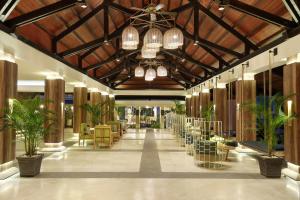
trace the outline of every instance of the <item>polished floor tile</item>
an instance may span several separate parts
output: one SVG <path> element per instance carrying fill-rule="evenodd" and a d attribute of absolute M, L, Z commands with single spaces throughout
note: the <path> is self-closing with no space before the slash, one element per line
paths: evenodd
<path fill-rule="evenodd" d="M 246 154 L 230 151 L 229 162 L 224 162 L 224 168 L 216 170 L 197 167 L 194 163 L 193 157 L 186 154 L 185 148 L 180 146 L 174 135 L 167 130 L 144 130 L 129 129 L 122 139 L 113 145 L 112 149 L 101 149 L 93 150 L 92 145 L 78 146 L 77 136 L 69 131 L 66 137 L 70 146 L 63 152 L 53 153 L 44 159 L 40 176 L 33 178 L 21 178 L 17 175 L 6 180 L 0 182 L 0 199 L 29 200 L 58 200 L 79 199 L 142 200 L 148 200 L 167 199 L 180 200 L 184 199 L 193 200 L 205 199 L 206 200 L 294 200 L 298 199 L 297 194 L 286 187 L 284 179 L 267 179 L 259 174 L 257 161 Z M 22 153 L 20 145 L 18 149 Z"/>

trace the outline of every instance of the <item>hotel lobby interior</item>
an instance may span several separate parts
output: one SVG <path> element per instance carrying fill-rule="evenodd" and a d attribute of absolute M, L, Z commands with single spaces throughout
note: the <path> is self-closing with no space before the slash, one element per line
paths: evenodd
<path fill-rule="evenodd" d="M 300 105 L 300 14 L 300 0 L 0 0 L 0 199 L 28 200 L 89 199 L 155 200 L 159 199 L 186 200 L 230 200 L 234 199 L 253 200 L 300 200 Z"/>

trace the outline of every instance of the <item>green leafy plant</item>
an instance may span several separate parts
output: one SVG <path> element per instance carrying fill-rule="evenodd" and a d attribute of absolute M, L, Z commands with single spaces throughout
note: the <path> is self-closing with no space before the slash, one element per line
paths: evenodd
<path fill-rule="evenodd" d="M 172 108 L 172 111 L 177 114 L 185 114 L 186 113 L 185 109 L 185 105 L 180 103 L 180 101 L 176 100 L 174 101 L 175 107 Z"/>
<path fill-rule="evenodd" d="M 31 157 L 37 154 L 37 148 L 42 138 L 48 134 L 51 129 L 53 124 L 55 121 L 54 113 L 46 109 L 42 106 L 44 102 L 38 97 L 31 99 L 19 100 L 13 99 L 9 106 L 9 107 L 4 109 L 4 113 L 3 118 L 4 122 L 3 129 L 10 129 L 15 131 L 22 136 L 25 147 L 25 155 Z M 51 103 L 50 101 L 46 103 Z"/>
<path fill-rule="evenodd" d="M 69 119 L 73 119 L 73 114 L 72 105 L 68 104 L 66 104 L 65 107 L 65 116 L 66 120 Z"/>
<path fill-rule="evenodd" d="M 214 113 L 214 107 L 212 103 L 209 103 L 209 104 L 201 109 L 201 114 L 202 118 L 206 119 L 204 120 L 207 121 L 211 121 Z"/>
<path fill-rule="evenodd" d="M 287 116 L 282 110 L 283 105 L 287 102 L 288 99 L 295 95 L 282 96 L 279 92 L 273 96 L 271 98 L 267 99 L 263 96 L 264 101 L 257 103 L 247 103 L 243 105 L 246 109 L 256 115 L 257 129 L 264 132 L 264 139 L 267 145 L 268 155 L 270 157 L 272 156 L 274 147 L 277 143 L 277 139 L 276 130 L 285 124 L 289 121 L 296 118 L 295 112 Z M 271 110 L 273 106 L 273 111 Z"/>
<path fill-rule="evenodd" d="M 160 123 L 159 122 L 155 122 L 151 124 L 151 128 L 158 129 L 160 128 Z"/>
<path fill-rule="evenodd" d="M 101 117 L 104 113 L 102 112 L 103 108 L 107 103 L 107 101 L 103 102 L 105 103 L 100 103 L 93 105 L 92 105 L 88 103 L 82 105 L 81 107 L 89 113 L 90 113 L 91 117 L 92 124 L 95 125 L 100 124 Z"/>

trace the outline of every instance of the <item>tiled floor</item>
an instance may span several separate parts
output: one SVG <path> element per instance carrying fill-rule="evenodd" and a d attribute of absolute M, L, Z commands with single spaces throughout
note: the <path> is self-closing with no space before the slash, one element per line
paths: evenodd
<path fill-rule="evenodd" d="M 86 199 L 133 200 L 156 200 L 160 199 L 185 200 L 197 200 L 201 199 L 210 200 L 272 200 L 294 200 L 298 199 L 294 192 L 286 188 L 284 179 L 266 179 L 259 174 L 257 162 L 252 157 L 232 151 L 229 157 L 231 162 L 224 162 L 225 168 L 221 170 L 214 170 L 201 168 L 194 165 L 193 157 L 187 155 L 183 148 L 179 145 L 174 136 L 165 130 L 157 131 L 151 131 L 141 130 L 137 132 L 131 129 L 119 142 L 115 144 L 111 150 L 93 150 L 91 145 L 78 147 L 77 140 L 72 134 L 67 138 L 74 142 L 63 152 L 53 154 L 44 158 L 41 175 L 34 178 L 20 178 L 16 175 L 0 183 L 0 199 L 31 200 L 35 199 L 48 200 Z"/>

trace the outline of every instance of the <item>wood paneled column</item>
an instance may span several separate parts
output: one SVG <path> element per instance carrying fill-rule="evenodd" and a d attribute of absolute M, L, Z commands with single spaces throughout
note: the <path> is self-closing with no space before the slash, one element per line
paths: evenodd
<path fill-rule="evenodd" d="M 106 124 L 109 120 L 109 95 L 104 94 L 106 95 L 101 94 L 102 111 L 101 122 L 102 124 Z"/>
<path fill-rule="evenodd" d="M 285 157 L 286 161 L 293 163 L 300 166 L 300 117 L 299 119 L 300 111 L 300 63 L 294 63 L 285 66 L 283 71 L 284 95 L 287 96 L 292 94 L 296 94 L 290 99 L 292 103 L 291 109 L 291 113 L 296 113 L 298 116 L 298 118 L 287 123 L 284 128 L 284 149 Z M 285 105 L 286 114 L 287 112 L 287 105 Z"/>
<path fill-rule="evenodd" d="M 192 95 L 191 100 L 191 117 L 195 117 L 195 110 L 196 112 L 195 106 L 196 100 L 196 96 Z"/>
<path fill-rule="evenodd" d="M 82 105 L 87 103 L 87 88 L 85 87 L 74 87 L 73 99 L 74 115 L 74 120 L 73 129 L 74 133 L 79 133 L 80 128 L 80 124 L 86 122 L 86 116 L 87 118 L 86 111 L 80 107 L 82 106 Z"/>
<path fill-rule="evenodd" d="M 236 114 L 236 134 L 237 140 L 238 142 L 245 141 L 256 141 L 256 119 L 255 114 L 251 112 L 246 110 L 242 105 L 246 103 L 256 103 L 256 81 L 254 80 L 239 80 L 237 81 L 236 82 L 236 101 L 237 105 Z"/>
<path fill-rule="evenodd" d="M 187 117 L 191 117 L 191 97 L 190 96 L 186 96 L 186 115 Z"/>
<path fill-rule="evenodd" d="M 222 127 L 223 131 L 227 131 L 228 128 L 227 127 L 228 123 L 227 118 L 228 120 L 227 109 L 228 106 L 227 101 L 227 89 L 225 88 L 214 88 L 213 91 L 213 100 L 215 107 L 215 121 L 222 121 Z"/>
<path fill-rule="evenodd" d="M 45 108 L 53 112 L 55 117 L 55 121 L 52 130 L 45 136 L 44 141 L 46 143 L 58 143 L 63 142 L 64 132 L 64 124 L 65 120 L 64 115 L 64 107 L 65 85 L 65 81 L 61 79 L 46 79 L 45 82 Z"/>
<path fill-rule="evenodd" d="M 199 95 L 200 103 L 199 101 L 200 113 L 200 117 L 204 117 L 202 115 L 202 109 L 206 109 L 209 106 L 210 102 L 210 95 L 209 91 L 205 92 L 200 92 Z"/>
<path fill-rule="evenodd" d="M 6 61 L 0 60 L 0 102 L 1 118 L 3 115 L 3 109 L 9 107 L 9 99 L 14 99 L 16 98 L 17 90 L 17 74 L 18 68 L 17 64 Z M 2 164 L 11 161 L 15 159 L 15 149 L 16 145 L 15 141 L 16 139 L 16 135 L 14 131 L 8 129 L 0 131 L 0 164 Z M 3 125 L 3 121 L 1 119 L 0 122 L 1 126 Z"/>
<path fill-rule="evenodd" d="M 115 111 L 115 97 L 113 96 L 109 96 L 109 121 L 114 121 L 115 119 L 115 115 L 114 117 Z"/>
<path fill-rule="evenodd" d="M 101 95 L 99 91 L 91 91 L 90 94 L 90 102 L 89 100 L 90 105 L 94 105 L 101 104 Z M 87 114 L 86 112 L 87 116 L 87 122 L 89 122 L 91 127 L 92 127 L 96 126 L 92 123 L 91 117 L 88 112 Z"/>

